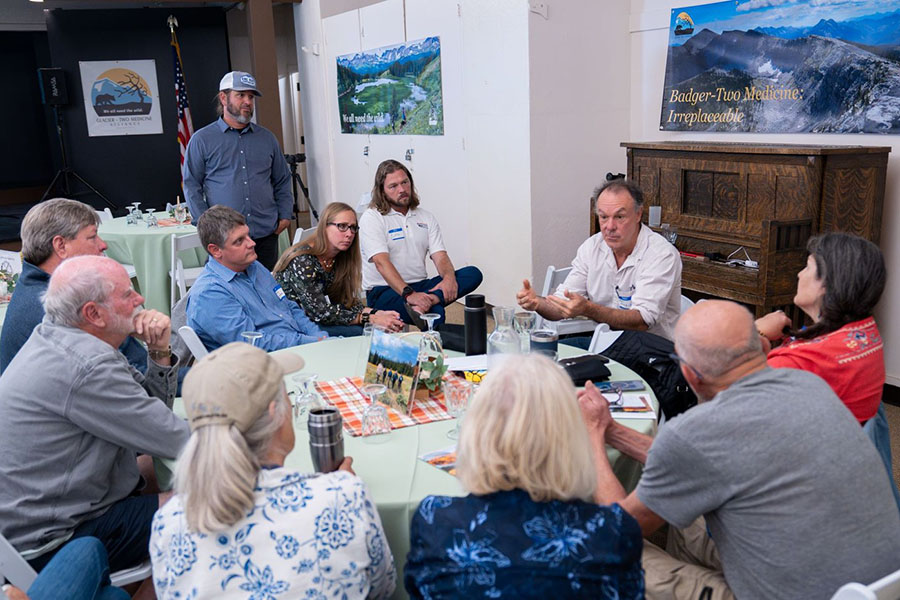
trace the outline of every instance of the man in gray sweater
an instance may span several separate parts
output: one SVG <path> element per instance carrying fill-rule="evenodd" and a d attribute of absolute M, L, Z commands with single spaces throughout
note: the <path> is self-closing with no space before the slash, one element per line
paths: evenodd
<path fill-rule="evenodd" d="M 117 262 L 103 256 L 80 256 L 66 260 L 53 272 L 44 301 L 45 317 L 0 377 L 0 419 L 5 432 L 0 441 L 0 530 L 38 571 L 69 538 L 92 535 L 105 544 L 113 571 L 140 563 L 147 555 L 151 519 L 156 509 L 168 499 L 168 494 L 141 495 L 142 482 L 136 459 L 137 452 L 174 459 L 190 435 L 186 422 L 172 413 L 171 406 L 175 395 L 178 357 L 171 354 L 169 318 L 156 311 L 142 309 L 143 298 L 134 290 L 124 269 Z M 147 375 L 131 367 L 117 348 L 131 334 L 148 345 Z"/>

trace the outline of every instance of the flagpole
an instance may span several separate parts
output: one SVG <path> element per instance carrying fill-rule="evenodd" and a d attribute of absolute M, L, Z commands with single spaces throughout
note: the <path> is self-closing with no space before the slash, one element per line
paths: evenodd
<path fill-rule="evenodd" d="M 177 126 L 177 137 L 180 153 L 180 167 L 183 166 L 187 145 L 194 131 L 192 121 L 181 57 L 180 49 L 175 31 L 178 26 L 177 18 L 170 14 L 167 19 L 167 24 L 170 30 L 171 39 L 170 43 L 173 49 L 174 80 L 175 84 L 177 115 L 178 119 Z M 182 178 L 182 190 L 183 188 L 183 176 Z"/>

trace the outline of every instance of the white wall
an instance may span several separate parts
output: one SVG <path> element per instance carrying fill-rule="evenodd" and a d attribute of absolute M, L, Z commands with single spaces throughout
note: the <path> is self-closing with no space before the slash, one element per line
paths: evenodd
<path fill-rule="evenodd" d="M 550 2 L 548 19 L 534 12 L 529 15 L 531 185 L 533 282 L 540 288 L 548 265 L 565 266 L 571 262 L 577 248 L 589 234 L 589 199 L 594 188 L 601 184 L 607 172 L 625 172 L 625 153 L 617 144 L 629 137 L 629 107 L 630 65 L 628 60 L 629 36 L 626 26 L 629 13 L 629 0 L 610 0 L 603 2 Z"/>
<path fill-rule="evenodd" d="M 631 71 L 636 74 L 632 81 L 630 141 L 670 140 L 687 139 L 694 140 L 849 145 L 889 146 L 893 149 L 888 164 L 881 237 L 881 247 L 884 253 L 888 272 L 887 287 L 875 315 L 885 344 L 885 358 L 889 384 L 900 385 L 900 316 L 891 308 L 900 305 L 900 278 L 897 267 L 900 262 L 900 217 L 896 203 L 900 182 L 900 142 L 896 136 L 848 134 L 844 135 L 806 134 L 721 134 L 659 131 L 659 120 L 665 67 L 670 9 L 703 2 L 695 2 L 656 0 L 631 0 Z"/>
<path fill-rule="evenodd" d="M 375 4 L 361 0 L 351 9 L 323 18 L 319 0 L 307 0 L 295 8 L 295 23 L 300 51 L 301 92 L 305 126 L 311 194 L 318 208 L 336 199 L 355 206 L 361 193 L 371 189 L 376 166 L 387 157 L 403 160 L 407 148 L 415 149 L 411 161 L 405 162 L 414 175 L 423 206 L 437 215 L 454 265 L 476 264 L 489 276 L 480 290 L 491 303 L 511 303 L 520 280 L 531 273 L 527 28 L 527 5 L 520 0 L 466 0 L 436 3 L 432 0 L 389 0 Z M 339 55 L 417 39 L 431 35 L 441 36 L 444 136 L 401 136 L 341 134 L 338 119 L 335 59 Z M 319 56 L 311 53 L 317 43 Z M 368 145 L 368 157 L 362 151 Z"/>

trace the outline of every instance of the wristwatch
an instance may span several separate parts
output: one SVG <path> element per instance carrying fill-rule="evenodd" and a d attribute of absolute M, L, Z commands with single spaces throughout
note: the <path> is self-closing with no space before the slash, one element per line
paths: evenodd
<path fill-rule="evenodd" d="M 410 295 L 414 293 L 416 291 L 410 286 L 408 285 L 403 288 L 401 295 L 404 300 Z"/>
<path fill-rule="evenodd" d="M 369 312 L 362 312 L 361 315 L 361 319 L 360 324 L 362 325 L 366 325 L 370 320 L 371 313 Z"/>

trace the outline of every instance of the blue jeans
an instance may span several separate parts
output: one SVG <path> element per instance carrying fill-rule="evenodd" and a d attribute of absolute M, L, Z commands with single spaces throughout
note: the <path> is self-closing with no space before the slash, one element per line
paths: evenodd
<path fill-rule="evenodd" d="M 115 503 L 101 516 L 84 522 L 77 526 L 73 534 L 73 539 L 84 537 L 96 537 L 102 542 L 106 550 L 110 567 L 114 572 L 140 564 L 149 556 L 149 542 L 151 521 L 158 507 L 159 500 L 157 495 L 128 496 Z M 59 551 L 52 551 L 27 561 L 39 573 Z"/>
<path fill-rule="evenodd" d="M 878 451 L 886 469 L 894 497 L 899 509 L 900 509 L 900 493 L 893 478 L 892 456 L 890 442 L 890 433 L 883 402 L 882 401 L 875 416 L 865 423 L 863 428 L 872 441 Z"/>
<path fill-rule="evenodd" d="M 82 537 L 72 540 L 63 546 L 41 572 L 29 588 L 27 594 L 31 600 L 55 600 L 59 598 L 66 598 L 72 600 L 127 600 L 131 597 L 122 589 L 111 586 L 109 578 L 110 571 L 104 546 L 96 537 Z"/>
<path fill-rule="evenodd" d="M 363 332 L 363 327 L 360 325 L 324 325 L 318 324 L 319 328 L 323 330 L 331 337 L 348 337 L 361 336 Z"/>
<path fill-rule="evenodd" d="M 388 286 L 376 286 L 366 292 L 367 306 L 379 310 L 392 310 L 397 312 L 406 323 L 413 324 L 407 313 L 404 299 Z M 483 280 L 483 276 L 480 270 L 474 266 L 467 266 L 455 271 L 458 288 L 458 297 L 462 298 L 475 290 Z M 445 319 L 445 301 L 441 290 L 430 291 L 443 280 L 441 276 L 432 278 L 409 284 L 416 292 L 425 292 L 434 294 L 439 297 L 439 302 L 431 307 L 430 311 L 439 315 L 439 319 L 435 320 L 435 326 L 443 323 Z"/>

